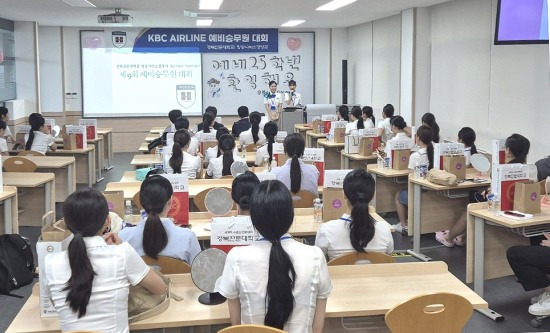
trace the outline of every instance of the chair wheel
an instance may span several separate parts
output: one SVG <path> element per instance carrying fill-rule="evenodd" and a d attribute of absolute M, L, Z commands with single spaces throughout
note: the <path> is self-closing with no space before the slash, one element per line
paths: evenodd
<path fill-rule="evenodd" d="M 542 319 L 533 318 L 532 320 L 531 318 L 530 324 L 532 327 L 537 328 L 541 326 L 542 324 Z"/>

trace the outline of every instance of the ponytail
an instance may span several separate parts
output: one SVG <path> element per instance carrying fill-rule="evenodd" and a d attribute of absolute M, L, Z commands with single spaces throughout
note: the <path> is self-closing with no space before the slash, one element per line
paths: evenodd
<path fill-rule="evenodd" d="M 235 142 L 233 136 L 229 134 L 225 134 L 220 137 L 219 144 L 219 148 L 223 153 L 223 163 L 222 176 L 231 175 L 231 166 L 234 162 L 233 151 L 235 148 Z"/>
<path fill-rule="evenodd" d="M 215 116 L 213 113 L 206 111 L 203 115 L 203 133 L 210 133 L 210 127 L 214 121 L 215 120 Z"/>
<path fill-rule="evenodd" d="M 261 117 L 259 113 L 255 111 L 249 115 L 249 120 L 251 124 L 251 130 L 253 138 L 253 139 L 255 145 L 259 140 L 259 135 L 258 137 L 259 129 L 259 125 L 261 121 Z"/>
<path fill-rule="evenodd" d="M 429 170 L 433 169 L 434 165 L 434 147 L 432 142 L 430 142 L 427 146 L 427 152 L 429 163 L 428 170 Z"/>
<path fill-rule="evenodd" d="M 475 131 L 472 128 L 468 127 L 463 127 L 458 133 L 458 139 L 462 141 L 466 147 L 471 147 L 471 153 L 472 155 L 478 153 L 477 149 L 475 145 L 476 135 Z"/>
<path fill-rule="evenodd" d="M 427 113 L 422 116 L 421 121 L 432 129 L 432 141 L 436 143 L 439 143 L 440 139 L 439 132 L 440 134 L 440 129 L 436 121 L 435 116 L 431 113 Z"/>
<path fill-rule="evenodd" d="M 34 139 L 34 131 L 39 131 L 41 127 L 45 125 L 45 119 L 39 114 L 37 114 L 33 117 L 29 117 L 29 121 L 31 126 L 31 128 L 29 132 L 27 141 L 25 145 L 25 150 L 31 150 Z"/>
<path fill-rule="evenodd" d="M 180 174 L 184 156 L 182 150 L 182 149 L 188 145 L 191 139 L 190 135 L 187 130 L 183 129 L 179 129 L 174 135 L 174 142 L 172 150 L 172 156 L 169 161 L 169 164 L 172 169 L 174 174 Z"/>
<path fill-rule="evenodd" d="M 365 249 L 370 241 L 374 238 L 375 232 L 375 221 L 369 213 L 369 204 L 374 195 L 375 189 L 375 181 L 371 174 L 362 169 L 355 169 L 346 175 L 343 185 L 344 193 L 346 197 L 352 205 L 350 226 L 350 240 L 353 247 L 357 252 L 366 252 Z"/>
<path fill-rule="evenodd" d="M 264 324 L 267 326 L 283 329 L 286 322 L 293 312 L 294 306 L 294 297 L 292 292 L 296 278 L 296 273 L 291 260 L 288 254 L 283 248 L 279 238 L 274 240 L 268 240 L 272 243 L 269 259 L 269 268 L 267 287 L 267 309 Z"/>
<path fill-rule="evenodd" d="M 478 152 L 475 144 L 472 144 L 471 146 L 471 150 L 470 150 L 472 155 L 475 154 L 479 153 Z"/>
<path fill-rule="evenodd" d="M 247 171 L 246 172 L 235 177 L 232 183 L 231 190 L 231 195 L 233 200 L 239 207 L 241 211 L 250 211 L 250 203 L 252 195 L 255 189 L 260 183 L 258 178 L 253 172 Z"/>
<path fill-rule="evenodd" d="M 362 117 L 362 112 L 360 107 L 358 106 L 354 106 L 351 111 L 351 113 L 357 121 L 357 129 L 364 129 L 364 121 Z"/>
<path fill-rule="evenodd" d="M 300 135 L 296 133 L 292 133 L 285 138 L 284 143 L 284 148 L 288 156 L 292 158 L 291 163 L 290 173 L 291 187 L 290 189 L 292 193 L 296 193 L 300 191 L 301 185 L 301 169 L 299 161 L 299 158 L 303 155 L 305 147 L 305 143 L 303 139 Z"/>
<path fill-rule="evenodd" d="M 148 214 L 143 233 L 143 248 L 146 255 L 154 259 L 158 259 L 158 254 L 167 246 L 168 240 L 168 236 L 160 218 L 159 217 L 157 211 L 151 210 Z"/>
<path fill-rule="evenodd" d="M 276 123 L 272 121 L 271 121 L 264 125 L 264 133 L 268 141 L 267 147 L 269 156 L 269 161 L 270 165 L 273 159 L 273 143 L 275 142 L 275 138 L 278 132 L 278 127 Z"/>
<path fill-rule="evenodd" d="M 299 156 L 295 155 L 292 156 L 290 172 L 291 188 L 291 192 L 295 194 L 296 193 L 298 193 L 301 187 L 301 170 L 298 157 Z"/>
<path fill-rule="evenodd" d="M 223 163 L 222 176 L 231 175 L 231 165 L 233 164 L 234 160 L 233 154 L 233 150 L 228 150 L 230 151 L 224 151 L 223 156 Z"/>
<path fill-rule="evenodd" d="M 66 299 L 73 312 L 78 313 L 78 318 L 80 318 L 86 314 L 87 308 L 91 295 L 94 277 L 96 274 L 93 269 L 92 265 L 87 253 L 85 242 L 81 233 L 76 233 L 68 246 L 68 251 L 69 265 L 71 269 L 71 276 L 67 282 L 63 291 L 68 291 Z"/>
<path fill-rule="evenodd" d="M 433 134 L 432 130 L 429 126 L 423 125 L 421 125 L 417 130 L 416 134 L 419 140 L 427 146 L 427 152 L 429 163 L 428 170 L 432 170 L 434 163 L 434 149 L 432 141 Z"/>
<path fill-rule="evenodd" d="M 31 150 L 32 145 L 34 140 L 34 132 L 31 127 L 31 130 L 29 132 L 27 141 L 25 146 L 25 150 Z"/>

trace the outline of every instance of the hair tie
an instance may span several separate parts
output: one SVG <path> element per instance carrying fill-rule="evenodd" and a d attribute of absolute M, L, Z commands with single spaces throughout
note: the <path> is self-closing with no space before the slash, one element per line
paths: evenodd
<path fill-rule="evenodd" d="M 281 243 L 280 239 L 273 239 L 275 240 L 270 240 L 271 244 L 274 245 L 280 245 Z"/>
<path fill-rule="evenodd" d="M 358 193 L 356 199 L 358 201 L 366 201 L 366 197 L 364 193 Z"/>

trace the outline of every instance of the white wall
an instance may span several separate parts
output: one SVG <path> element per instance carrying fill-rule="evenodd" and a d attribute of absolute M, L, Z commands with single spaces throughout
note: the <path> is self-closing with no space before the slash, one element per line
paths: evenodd
<path fill-rule="evenodd" d="M 373 51 L 372 36 L 373 32 L 372 28 L 373 24 L 371 22 L 351 27 L 348 30 L 348 89 L 349 103 L 365 105 L 372 105 L 373 81 Z"/>
<path fill-rule="evenodd" d="M 330 61 L 331 67 L 331 79 L 330 77 L 331 86 L 330 97 L 331 95 L 330 103 L 335 104 L 343 104 L 342 83 L 342 60 L 348 60 L 348 44 L 347 29 L 340 28 L 338 29 L 331 29 L 331 45 L 330 43 L 331 57 Z"/>
<path fill-rule="evenodd" d="M 34 112 L 38 112 L 38 103 L 37 88 L 38 90 L 37 77 L 36 49 L 35 40 L 35 22 L 15 22 L 14 28 L 15 32 L 16 81 L 17 99 L 24 101 L 23 108 L 19 107 L 13 110 L 11 116 L 13 120 L 25 117 Z"/>
<path fill-rule="evenodd" d="M 63 70 L 62 66 L 61 27 L 45 27 L 41 26 L 38 30 L 39 44 L 40 78 L 41 112 L 63 112 L 63 80 L 62 76 Z"/>

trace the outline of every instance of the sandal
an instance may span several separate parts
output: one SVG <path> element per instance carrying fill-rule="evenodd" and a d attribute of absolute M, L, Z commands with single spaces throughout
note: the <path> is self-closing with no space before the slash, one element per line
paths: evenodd
<path fill-rule="evenodd" d="M 442 244 L 447 247 L 451 248 L 455 246 L 456 245 L 452 242 L 449 242 L 445 240 L 444 236 L 448 234 L 448 230 L 446 231 L 439 231 L 435 233 L 435 239 Z"/>

